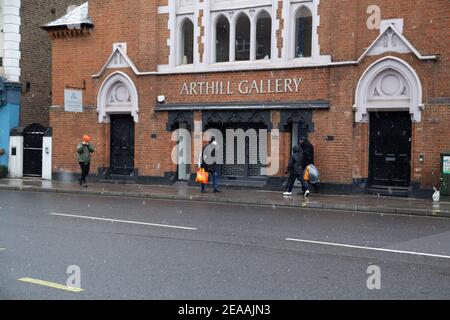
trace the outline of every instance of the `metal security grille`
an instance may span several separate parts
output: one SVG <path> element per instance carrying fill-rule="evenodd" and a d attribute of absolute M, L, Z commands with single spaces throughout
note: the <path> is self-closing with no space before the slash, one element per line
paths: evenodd
<path fill-rule="evenodd" d="M 43 139 L 46 129 L 46 128 L 38 124 L 33 124 L 24 129 L 24 151 L 23 174 L 26 176 L 33 176 L 38 177 L 42 176 L 42 168 L 43 146 Z"/>
<path fill-rule="evenodd" d="M 261 162 L 259 152 L 261 151 L 263 155 L 266 155 L 266 148 L 260 150 L 260 142 L 259 129 L 263 129 L 263 127 L 244 123 L 243 124 L 230 126 L 221 129 L 224 139 L 224 146 L 223 150 L 224 154 L 223 158 L 225 163 L 222 167 L 222 171 L 221 172 L 222 176 L 235 177 L 257 177 L 261 176 L 261 170 L 264 166 Z M 227 145 L 233 142 L 227 140 L 226 129 L 230 129 L 234 130 L 239 129 L 246 131 L 253 128 L 256 132 L 256 142 L 252 142 L 248 137 L 245 140 L 245 159 L 244 163 L 238 164 L 238 139 L 234 137 L 234 150 L 233 154 L 227 154 Z M 251 160 L 251 155 L 256 156 L 256 164 Z M 231 160 L 232 164 L 226 164 L 230 162 Z"/>

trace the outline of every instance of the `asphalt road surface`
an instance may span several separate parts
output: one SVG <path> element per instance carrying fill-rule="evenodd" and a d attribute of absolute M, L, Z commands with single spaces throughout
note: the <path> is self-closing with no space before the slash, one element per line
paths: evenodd
<path fill-rule="evenodd" d="M 450 219 L 429 217 L 388 215 L 334 211 L 213 204 L 202 202 L 162 201 L 109 197 L 57 194 L 0 191 L 0 299 L 257 299 L 450 299 Z"/>

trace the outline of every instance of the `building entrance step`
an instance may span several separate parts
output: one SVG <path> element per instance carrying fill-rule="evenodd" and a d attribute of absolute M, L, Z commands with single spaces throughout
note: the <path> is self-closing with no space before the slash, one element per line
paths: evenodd
<path fill-rule="evenodd" d="M 374 195 L 389 196 L 404 197 L 408 197 L 409 192 L 409 188 L 407 187 L 386 186 L 377 185 L 373 185 L 368 188 L 368 193 Z"/>

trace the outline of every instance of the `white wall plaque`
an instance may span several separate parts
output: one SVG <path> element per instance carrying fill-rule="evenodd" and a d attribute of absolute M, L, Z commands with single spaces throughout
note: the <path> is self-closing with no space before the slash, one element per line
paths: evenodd
<path fill-rule="evenodd" d="M 82 91 L 76 90 L 65 89 L 65 111 L 68 112 L 79 112 L 79 113 L 83 112 L 83 95 Z"/>

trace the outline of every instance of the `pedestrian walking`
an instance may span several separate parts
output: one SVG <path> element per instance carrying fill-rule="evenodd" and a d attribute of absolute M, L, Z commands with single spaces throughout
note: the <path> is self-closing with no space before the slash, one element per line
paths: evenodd
<path fill-rule="evenodd" d="M 313 164 L 314 164 L 314 146 L 311 144 L 306 136 L 301 136 L 299 141 L 301 147 L 303 151 L 303 160 L 302 165 L 304 169 L 307 168 L 308 165 Z"/>
<path fill-rule="evenodd" d="M 308 185 L 304 179 L 303 176 L 304 169 L 303 165 L 304 153 L 300 146 L 293 146 L 293 152 L 289 160 L 288 167 L 286 174 L 290 174 L 289 175 L 287 186 L 287 191 L 282 194 L 286 196 L 291 196 L 294 185 L 296 180 L 299 180 L 302 186 L 302 188 L 305 197 L 308 197 L 310 193 Z"/>
<path fill-rule="evenodd" d="M 212 177 L 213 185 L 213 193 L 220 193 L 219 186 L 219 165 L 216 161 L 216 154 L 217 142 L 214 136 L 210 140 L 209 144 L 204 147 L 199 157 L 199 162 L 198 164 L 199 168 L 203 168 Z M 206 194 L 206 186 L 203 182 L 201 185 L 201 192 Z"/>
<path fill-rule="evenodd" d="M 84 134 L 82 142 L 77 146 L 77 151 L 78 157 L 77 157 L 81 170 L 81 177 L 79 181 L 80 186 L 83 185 L 87 188 L 87 184 L 86 179 L 88 175 L 90 170 L 91 154 L 95 151 L 90 141 L 91 140 L 90 136 Z"/>
<path fill-rule="evenodd" d="M 304 154 L 302 165 L 304 170 L 306 170 L 307 169 L 309 165 L 314 165 L 314 147 L 310 141 L 309 141 L 307 136 L 304 135 L 300 137 L 299 141 L 301 146 L 303 150 L 303 154 Z M 308 191 L 310 188 L 311 182 L 309 179 L 305 179 L 305 176 L 303 179 L 305 187 Z M 314 183 L 313 185 L 316 191 L 318 191 L 318 184 Z M 305 192 L 305 190 L 302 191 Z"/>

